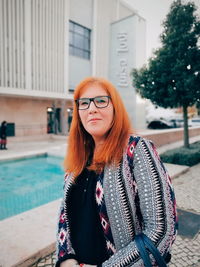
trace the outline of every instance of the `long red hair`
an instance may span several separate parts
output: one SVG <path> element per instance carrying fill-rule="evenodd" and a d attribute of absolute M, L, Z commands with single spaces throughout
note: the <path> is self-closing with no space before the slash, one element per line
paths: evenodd
<path fill-rule="evenodd" d="M 106 164 L 110 164 L 113 163 L 117 165 L 120 161 L 122 157 L 125 146 L 126 146 L 128 137 L 131 132 L 131 124 L 128 115 L 121 98 L 115 87 L 108 81 L 104 79 L 95 77 L 88 77 L 81 82 L 76 88 L 74 94 L 74 101 L 79 98 L 83 92 L 84 88 L 89 85 L 94 84 L 98 84 L 102 86 L 110 97 L 114 108 L 113 122 L 110 130 L 108 131 L 107 136 L 100 150 L 96 152 L 93 156 L 92 164 L 88 169 L 94 170 L 98 173 L 102 171 Z M 89 158 L 93 153 L 95 144 L 93 139 L 91 135 L 85 130 L 81 122 L 78 111 L 75 101 L 74 102 L 73 111 L 73 117 L 70 130 L 68 142 L 68 147 L 67 154 L 64 161 L 64 167 L 67 172 L 72 172 L 76 178 L 80 174 L 85 167 Z"/>

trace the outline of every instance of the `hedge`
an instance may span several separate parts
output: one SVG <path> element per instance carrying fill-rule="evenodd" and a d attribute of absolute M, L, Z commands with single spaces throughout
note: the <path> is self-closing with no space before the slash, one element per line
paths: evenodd
<path fill-rule="evenodd" d="M 200 163 L 200 142 L 195 142 L 190 145 L 190 148 L 180 147 L 175 149 L 169 150 L 162 154 L 160 156 L 163 162 L 168 163 L 176 164 L 181 165 L 193 166 L 194 165 Z"/>

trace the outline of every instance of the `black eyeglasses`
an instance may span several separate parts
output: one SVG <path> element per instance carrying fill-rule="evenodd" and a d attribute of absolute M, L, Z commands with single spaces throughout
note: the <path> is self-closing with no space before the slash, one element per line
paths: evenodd
<path fill-rule="evenodd" d="M 98 97 L 90 98 L 82 98 L 75 100 L 76 103 L 79 110 L 84 110 L 89 108 L 91 102 L 93 102 L 97 108 L 104 108 L 108 106 L 109 102 L 110 96 L 96 96 Z"/>

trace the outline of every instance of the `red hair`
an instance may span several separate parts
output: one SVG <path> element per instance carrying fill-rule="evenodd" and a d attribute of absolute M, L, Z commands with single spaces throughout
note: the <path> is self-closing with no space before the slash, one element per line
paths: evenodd
<path fill-rule="evenodd" d="M 113 122 L 110 130 L 108 131 L 107 136 L 100 150 L 93 155 L 93 159 L 92 164 L 89 169 L 95 170 L 98 173 L 102 171 L 106 164 L 110 164 L 113 163 L 117 165 L 122 158 L 123 152 L 126 145 L 128 137 L 131 132 L 131 124 L 128 115 L 121 98 L 115 87 L 108 81 L 104 79 L 95 77 L 89 77 L 85 79 L 76 87 L 74 95 L 74 100 L 79 99 L 85 87 L 92 84 L 98 84 L 104 88 L 110 97 L 114 108 Z M 73 112 L 73 117 L 70 130 L 68 142 L 68 147 L 67 154 L 64 161 L 65 171 L 73 173 L 76 178 L 79 175 L 85 167 L 89 158 L 93 153 L 95 144 L 93 139 L 91 135 L 85 130 L 81 122 L 78 111 L 77 106 L 74 101 Z"/>

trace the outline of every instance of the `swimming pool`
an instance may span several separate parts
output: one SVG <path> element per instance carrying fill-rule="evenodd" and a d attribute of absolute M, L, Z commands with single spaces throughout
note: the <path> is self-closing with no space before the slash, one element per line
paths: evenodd
<path fill-rule="evenodd" d="M 62 197 L 63 179 L 64 172 L 62 165 L 63 159 L 58 157 L 48 156 L 41 156 L 25 159 L 1 162 L 0 165 L 0 220 L 4 219 L 47 203 Z"/>

